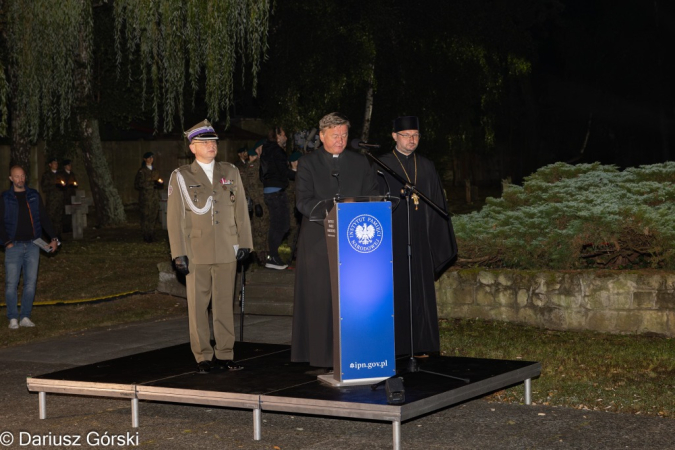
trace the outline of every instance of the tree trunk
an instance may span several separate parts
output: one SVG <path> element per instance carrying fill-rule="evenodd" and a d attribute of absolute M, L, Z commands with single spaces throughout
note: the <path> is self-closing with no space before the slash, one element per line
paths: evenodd
<path fill-rule="evenodd" d="M 90 50 L 93 43 L 88 26 L 92 26 L 92 22 L 83 22 L 80 34 L 80 46 L 75 77 L 76 88 L 77 122 L 80 134 L 80 144 L 83 155 L 84 162 L 91 188 L 98 226 L 114 225 L 124 223 L 126 218 L 122 202 L 118 192 L 114 185 L 110 171 L 102 149 L 98 120 L 90 112 L 89 103 L 93 101 L 91 94 L 91 74 L 88 69 L 91 56 Z"/>
<path fill-rule="evenodd" d="M 98 120 L 94 118 L 79 118 L 81 137 L 80 145 L 83 153 L 85 166 L 89 180 L 96 212 L 97 221 L 99 226 L 114 225 L 124 223 L 126 218 L 122 202 L 117 190 L 114 186 L 107 162 L 103 153 L 99 130 Z"/>
<path fill-rule="evenodd" d="M 364 117 L 364 121 L 363 130 L 361 138 L 362 141 L 367 142 L 368 140 L 373 108 L 374 97 L 373 94 L 374 68 L 374 64 L 371 64 L 370 68 L 371 70 L 368 89 L 367 91 Z"/>

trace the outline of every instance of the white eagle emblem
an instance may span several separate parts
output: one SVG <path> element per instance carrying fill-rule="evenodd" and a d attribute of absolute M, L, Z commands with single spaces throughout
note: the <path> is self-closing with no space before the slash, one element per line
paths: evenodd
<path fill-rule="evenodd" d="M 366 245 L 371 243 L 375 234 L 375 228 L 370 224 L 365 224 L 356 227 L 355 232 L 356 236 L 358 239 L 360 244 Z"/>

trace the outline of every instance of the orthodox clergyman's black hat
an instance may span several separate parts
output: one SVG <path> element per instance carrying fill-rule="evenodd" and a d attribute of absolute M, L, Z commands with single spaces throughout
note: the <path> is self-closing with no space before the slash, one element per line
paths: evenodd
<path fill-rule="evenodd" d="M 404 117 L 399 117 L 393 121 L 393 128 L 394 132 L 397 132 L 405 130 L 419 130 L 419 120 L 417 116 L 402 116 Z"/>

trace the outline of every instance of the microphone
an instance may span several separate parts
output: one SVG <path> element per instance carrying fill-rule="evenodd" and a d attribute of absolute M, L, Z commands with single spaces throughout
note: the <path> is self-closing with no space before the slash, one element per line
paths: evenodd
<path fill-rule="evenodd" d="M 389 197 L 391 191 L 390 186 L 386 177 L 382 171 L 380 170 L 376 170 L 377 174 L 383 177 L 384 180 L 387 186 L 387 191 L 385 195 Z"/>
<path fill-rule="evenodd" d="M 351 142 L 351 147 L 354 149 L 379 149 L 381 145 L 377 144 L 370 144 L 366 142 L 362 141 L 358 139 L 353 139 Z"/>
<path fill-rule="evenodd" d="M 336 169 L 331 172 L 331 176 L 335 177 L 337 181 L 338 187 L 338 189 L 336 197 L 338 200 L 340 197 L 340 188 L 339 173 Z"/>

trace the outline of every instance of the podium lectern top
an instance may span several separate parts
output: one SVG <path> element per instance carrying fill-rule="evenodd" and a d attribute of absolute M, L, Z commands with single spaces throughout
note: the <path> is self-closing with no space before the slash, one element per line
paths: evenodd
<path fill-rule="evenodd" d="M 387 201 L 392 203 L 392 208 L 396 207 L 400 201 L 400 198 L 394 197 L 390 195 L 382 195 L 380 196 L 368 196 L 346 197 L 335 197 L 323 200 L 317 203 L 313 208 L 310 214 L 310 221 L 315 222 L 323 223 L 323 221 L 327 215 L 333 208 L 336 203 L 352 203 L 375 202 L 383 202 Z"/>

